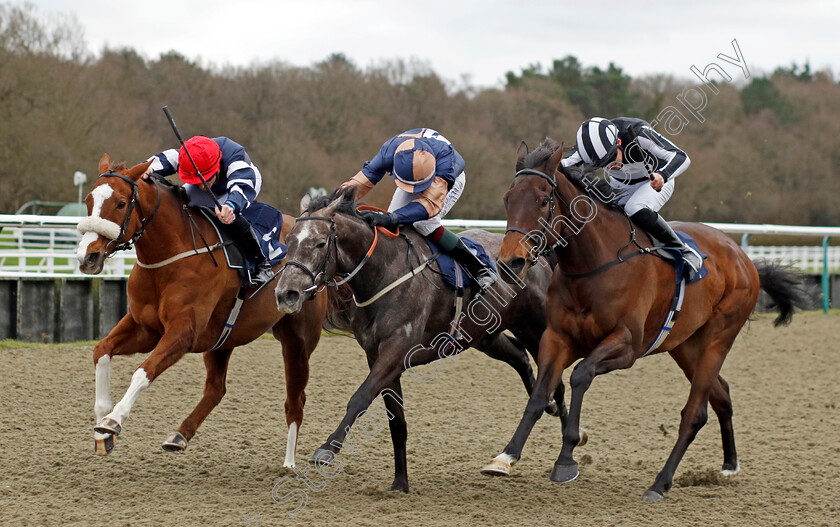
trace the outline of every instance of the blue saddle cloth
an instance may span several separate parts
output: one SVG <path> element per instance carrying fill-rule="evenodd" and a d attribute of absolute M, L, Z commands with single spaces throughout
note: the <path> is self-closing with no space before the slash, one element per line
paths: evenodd
<path fill-rule="evenodd" d="M 279 242 L 279 237 L 283 223 L 283 217 L 282 212 L 265 203 L 253 202 L 242 214 L 249 222 L 252 226 L 260 242 L 262 251 L 272 265 L 278 263 L 285 257 L 287 250 L 285 244 Z M 253 262 L 248 262 L 249 268 L 253 269 Z"/>
<path fill-rule="evenodd" d="M 432 251 L 440 254 L 436 260 L 437 265 L 446 283 L 450 285 L 454 288 L 458 287 L 456 278 L 456 263 L 454 259 L 446 253 L 441 251 L 439 247 L 433 242 L 427 238 L 424 238 L 427 244 Z M 485 265 L 489 265 L 495 270 L 495 265 L 491 258 L 486 252 L 483 246 L 475 241 L 465 237 L 460 237 L 464 243 Z M 460 271 L 460 278 L 463 287 L 469 287 L 473 281 L 465 271 L 461 265 L 457 266 Z"/>
<path fill-rule="evenodd" d="M 704 263 L 699 271 L 694 277 L 690 277 L 690 270 L 685 264 L 679 249 L 666 247 L 658 247 L 658 249 L 666 251 L 675 257 L 670 262 L 675 268 L 677 277 L 685 278 L 687 285 L 698 281 L 707 275 L 708 271 Z M 700 250 L 695 240 L 690 235 L 676 229 L 675 233 L 682 241 L 698 252 L 704 261 L 709 256 Z"/>

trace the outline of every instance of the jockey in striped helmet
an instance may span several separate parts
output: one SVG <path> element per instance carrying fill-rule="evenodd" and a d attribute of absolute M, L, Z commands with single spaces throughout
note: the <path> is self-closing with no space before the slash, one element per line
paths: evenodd
<path fill-rule="evenodd" d="M 561 162 L 564 167 L 580 165 L 593 169 L 603 168 L 615 193 L 615 202 L 623 207 L 627 214 L 634 223 L 668 247 L 679 248 L 687 265 L 696 273 L 703 263 L 699 254 L 682 242 L 669 225 L 658 213 L 672 195 L 676 178 L 688 168 L 690 161 L 687 155 L 670 141 L 652 129 L 648 123 L 640 119 L 621 117 L 609 120 L 596 117 L 583 122 L 578 130 L 576 140 L 576 151 Z"/>
<path fill-rule="evenodd" d="M 458 200 L 465 185 L 465 161 L 447 139 L 434 130 L 426 128 L 408 130 L 386 141 L 374 158 L 366 162 L 361 170 L 341 187 L 356 187 L 356 198 L 362 198 L 389 172 L 393 177 L 397 187 L 386 214 L 364 210 L 361 215 L 373 226 L 382 226 L 391 229 L 399 225 L 412 225 L 417 232 L 430 239 L 462 265 L 475 280 L 482 292 L 498 279 L 495 270 L 483 264 L 456 235 L 441 225 L 441 220 Z"/>

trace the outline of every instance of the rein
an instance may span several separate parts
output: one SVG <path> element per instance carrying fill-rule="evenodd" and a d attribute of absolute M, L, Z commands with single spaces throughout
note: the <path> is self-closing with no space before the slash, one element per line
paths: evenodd
<path fill-rule="evenodd" d="M 615 259 L 586 272 L 573 274 L 564 273 L 558 269 L 559 273 L 570 279 L 580 279 L 601 273 L 614 266 L 627 261 L 642 254 L 653 254 L 653 248 L 642 248 L 636 240 L 636 230 L 628 216 L 624 213 L 630 228 L 630 241 L 617 251 L 618 255 Z M 556 176 L 552 177 L 541 171 L 531 168 L 525 168 L 515 173 L 515 178 L 521 175 L 535 175 L 544 179 L 552 185 L 552 191 L 549 198 L 549 212 L 540 234 L 544 239 L 548 227 L 551 223 L 555 209 L 554 197 L 556 196 L 568 209 L 569 205 L 560 195 L 557 189 Z M 534 265 L 539 257 L 546 256 L 552 253 L 565 239 L 555 234 L 557 241 L 549 247 L 535 254 L 529 262 L 530 265 Z M 531 234 L 523 229 L 515 227 L 507 227 L 506 232 L 514 231 L 530 238 Z M 631 245 L 635 245 L 639 250 L 622 257 L 621 252 Z"/>

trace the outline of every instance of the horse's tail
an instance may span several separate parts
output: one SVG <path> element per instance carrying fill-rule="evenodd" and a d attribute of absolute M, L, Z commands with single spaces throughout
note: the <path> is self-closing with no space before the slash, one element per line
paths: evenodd
<path fill-rule="evenodd" d="M 332 287 L 328 288 L 328 308 L 326 317 L 323 326 L 327 331 L 334 330 L 352 331 L 352 324 L 353 302 L 353 294 L 351 288 L 346 284 L 334 288 Z"/>
<path fill-rule="evenodd" d="M 794 271 L 790 267 L 759 260 L 756 265 L 760 279 L 760 286 L 769 296 L 772 301 L 771 308 L 775 308 L 780 313 L 774 321 L 774 326 L 786 325 L 790 323 L 795 308 L 807 309 L 812 302 L 806 288 L 802 275 Z"/>

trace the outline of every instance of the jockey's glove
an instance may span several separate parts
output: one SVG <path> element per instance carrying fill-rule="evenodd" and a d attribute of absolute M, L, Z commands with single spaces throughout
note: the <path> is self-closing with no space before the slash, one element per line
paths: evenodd
<path fill-rule="evenodd" d="M 385 213 L 365 210 L 360 212 L 360 216 L 372 227 L 381 226 L 387 229 L 391 230 L 398 225 L 398 218 L 394 213 L 386 212 Z"/>

